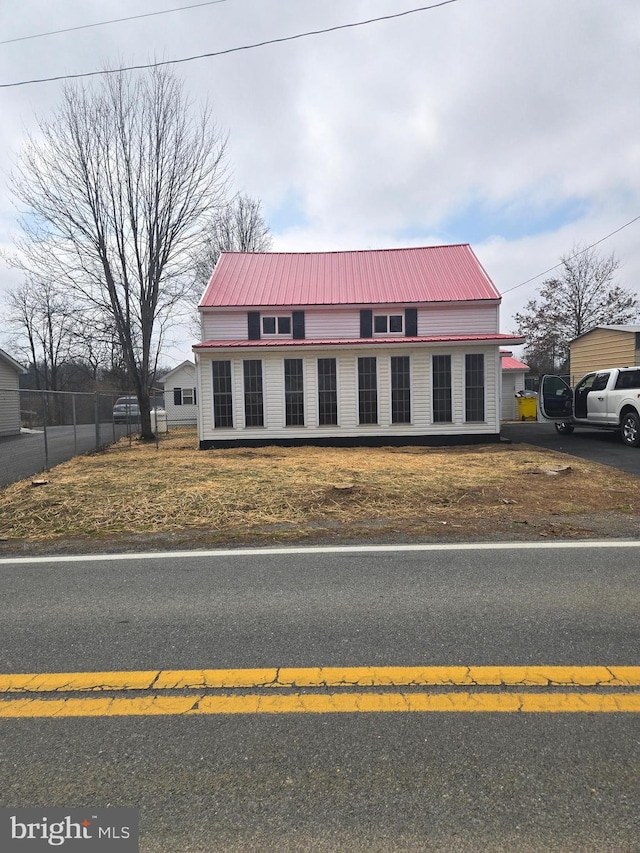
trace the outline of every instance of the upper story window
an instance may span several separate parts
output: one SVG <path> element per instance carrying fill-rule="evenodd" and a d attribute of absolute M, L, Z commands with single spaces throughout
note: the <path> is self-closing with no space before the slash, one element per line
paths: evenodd
<path fill-rule="evenodd" d="M 375 314 L 373 320 L 373 328 L 374 334 L 404 334 L 404 318 L 402 314 Z"/>
<path fill-rule="evenodd" d="M 262 316 L 262 334 L 265 336 L 291 336 L 292 328 L 292 322 L 290 314 L 283 316 Z"/>

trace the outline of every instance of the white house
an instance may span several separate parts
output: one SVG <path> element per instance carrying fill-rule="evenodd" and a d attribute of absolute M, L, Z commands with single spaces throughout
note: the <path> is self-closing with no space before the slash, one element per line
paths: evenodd
<path fill-rule="evenodd" d="M 197 422 L 197 403 L 196 368 L 193 362 L 186 360 L 166 374 L 160 382 L 164 387 L 164 402 L 168 425 L 174 424 L 195 426 Z"/>
<path fill-rule="evenodd" d="M 518 410 L 516 394 L 525 389 L 525 375 L 529 370 L 529 366 L 513 357 L 512 351 L 501 351 L 502 367 L 502 420 L 518 420 Z"/>
<path fill-rule="evenodd" d="M 19 434 L 21 427 L 19 381 L 19 375 L 27 372 L 23 367 L 0 348 L 0 436 Z"/>
<path fill-rule="evenodd" d="M 499 333 L 500 295 L 470 247 L 466 244 L 423 248 L 313 253 L 222 253 L 200 303 L 202 342 L 193 347 L 199 393 L 198 426 L 200 448 L 277 444 L 295 445 L 444 444 L 497 441 L 500 433 L 501 367 L 500 345 L 523 343 L 521 338 Z"/>

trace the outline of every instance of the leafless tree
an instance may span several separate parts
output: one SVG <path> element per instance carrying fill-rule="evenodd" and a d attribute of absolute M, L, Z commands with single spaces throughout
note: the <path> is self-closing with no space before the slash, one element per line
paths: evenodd
<path fill-rule="evenodd" d="M 221 253 L 226 252 L 268 252 L 273 244 L 269 228 L 264 219 L 261 208 L 261 202 L 245 194 L 237 194 L 225 205 L 216 210 L 210 222 L 203 245 L 196 257 L 195 280 L 195 298 L 199 300 Z"/>
<path fill-rule="evenodd" d="M 561 275 L 545 280 L 539 288 L 539 298 L 529 300 L 522 311 L 514 316 L 518 333 L 526 338 L 525 357 L 531 367 L 536 367 L 543 372 L 567 371 L 569 360 L 569 341 L 599 325 L 616 325 L 632 322 L 639 316 L 638 296 L 615 282 L 615 275 L 620 263 L 613 254 L 602 258 L 595 249 L 575 246 L 570 255 L 561 257 Z"/>
<path fill-rule="evenodd" d="M 225 195 L 225 140 L 206 109 L 197 118 L 179 80 L 165 69 L 155 69 L 143 75 L 119 73 L 105 74 L 96 90 L 74 85 L 64 90 L 62 104 L 50 120 L 40 120 L 38 134 L 27 139 L 11 182 L 16 198 L 27 209 L 21 223 L 24 237 L 18 242 L 18 264 L 43 280 L 54 281 L 112 323 L 140 405 L 142 438 L 151 438 L 150 390 L 166 324 L 172 321 L 193 282 L 194 255 L 203 238 L 203 227 Z"/>
<path fill-rule="evenodd" d="M 50 282 L 27 279 L 23 284 L 9 292 L 7 299 L 9 325 L 13 328 L 12 346 L 32 363 L 37 390 L 62 390 L 63 372 L 61 368 L 73 357 L 75 315 L 69 303 Z"/>

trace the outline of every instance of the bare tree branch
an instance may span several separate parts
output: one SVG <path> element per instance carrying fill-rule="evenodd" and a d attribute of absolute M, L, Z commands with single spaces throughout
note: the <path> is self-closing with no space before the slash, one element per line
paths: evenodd
<path fill-rule="evenodd" d="M 17 265 L 44 281 L 52 281 L 110 319 L 140 403 L 143 437 L 151 437 L 150 392 L 164 327 L 192 287 L 194 260 L 209 220 L 224 198 L 226 141 L 206 110 L 197 119 L 178 79 L 166 69 L 155 69 L 144 75 L 108 75 L 96 90 L 75 86 L 66 88 L 61 106 L 50 120 L 39 122 L 39 136 L 28 138 L 12 180 L 14 194 L 25 207 Z"/>

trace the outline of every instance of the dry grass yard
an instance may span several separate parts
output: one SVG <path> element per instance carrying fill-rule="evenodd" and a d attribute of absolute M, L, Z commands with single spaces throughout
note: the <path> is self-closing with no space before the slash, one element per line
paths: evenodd
<path fill-rule="evenodd" d="M 98 454 L 76 458 L 49 471 L 42 484 L 27 479 L 0 491 L 0 553 L 88 551 L 202 547 L 229 544 L 258 544 L 332 541 L 469 540 L 612 537 L 635 537 L 640 528 L 640 480 L 613 469 L 524 445 L 502 444 L 443 449 L 415 447 L 371 449 L 281 448 L 197 451 L 194 431 L 172 431 L 157 447 L 124 440 Z"/>

